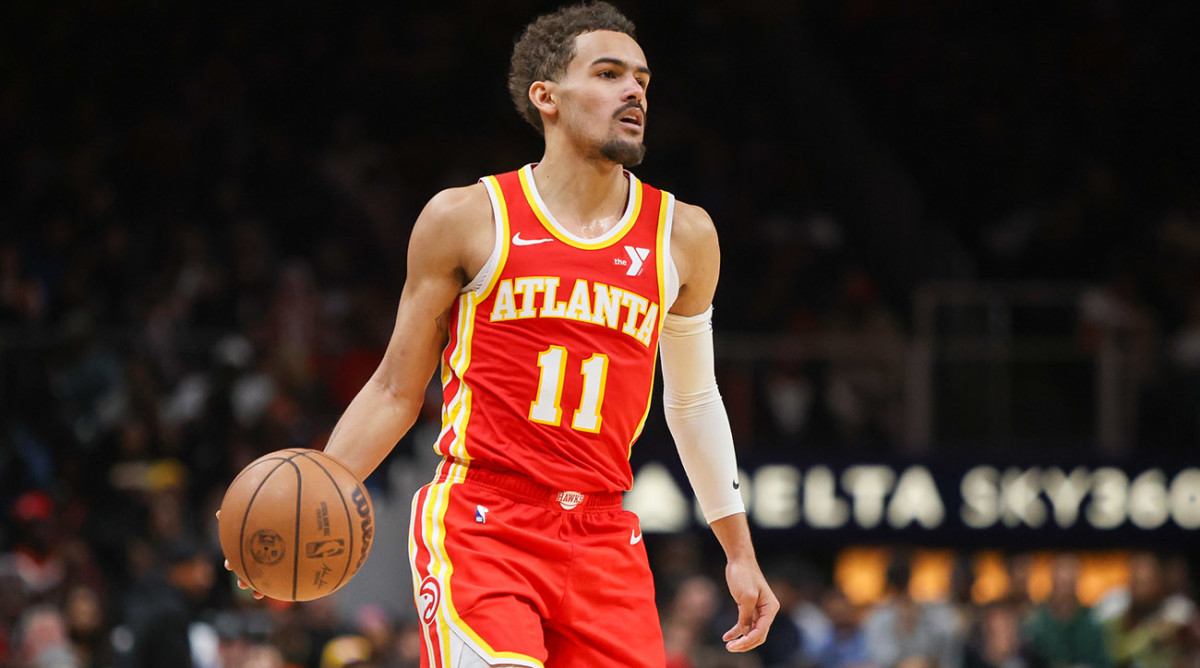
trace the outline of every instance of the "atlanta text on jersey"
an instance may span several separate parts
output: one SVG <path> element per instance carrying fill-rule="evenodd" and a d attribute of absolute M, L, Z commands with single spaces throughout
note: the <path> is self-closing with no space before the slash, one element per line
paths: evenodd
<path fill-rule="evenodd" d="M 490 319 L 494 322 L 531 318 L 563 318 L 618 329 L 648 347 L 658 320 L 659 307 L 657 303 L 641 295 L 599 282 L 593 283 L 581 278 L 576 279 L 569 298 L 564 301 L 557 300 L 560 278 L 547 276 L 502 279 L 496 286 L 496 296 Z"/>

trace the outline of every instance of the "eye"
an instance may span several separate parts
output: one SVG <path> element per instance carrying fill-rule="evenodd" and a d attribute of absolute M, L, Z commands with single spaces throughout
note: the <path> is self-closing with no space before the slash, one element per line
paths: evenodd
<path fill-rule="evenodd" d="M 645 90 L 648 86 L 648 81 L 644 78 L 638 78 L 636 79 L 639 85 Z"/>
<path fill-rule="evenodd" d="M 607 69 L 599 72 L 598 75 L 604 78 L 614 79 L 616 76 L 615 71 Z"/>

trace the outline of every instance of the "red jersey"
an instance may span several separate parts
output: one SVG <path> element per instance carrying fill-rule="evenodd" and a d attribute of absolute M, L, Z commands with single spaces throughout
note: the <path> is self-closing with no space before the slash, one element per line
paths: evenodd
<path fill-rule="evenodd" d="M 642 183 L 628 172 L 629 196 L 624 216 L 607 234 L 593 240 L 573 236 L 555 221 L 538 194 L 530 165 L 520 170 L 482 179 L 492 202 L 496 231 L 495 251 L 475 281 L 459 296 L 453 309 L 441 372 L 444 400 L 441 431 L 435 449 L 444 456 L 514 471 L 552 488 L 588 492 L 629 490 L 633 481 L 629 461 L 631 447 L 643 428 L 651 400 L 658 340 L 663 319 L 678 287 L 668 250 L 674 197 Z"/>

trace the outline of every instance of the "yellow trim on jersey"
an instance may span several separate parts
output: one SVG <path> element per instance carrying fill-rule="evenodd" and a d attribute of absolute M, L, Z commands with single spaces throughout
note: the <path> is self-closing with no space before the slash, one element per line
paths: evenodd
<path fill-rule="evenodd" d="M 444 389 L 453 375 L 459 379 L 459 387 L 454 397 L 442 408 L 442 428 L 435 443 L 440 444 L 451 428 L 455 431 L 455 439 L 442 454 L 466 461 L 471 460 L 465 444 L 466 427 L 469 421 L 472 402 L 472 391 L 466 381 L 466 372 L 469 366 L 471 357 L 475 315 L 478 305 L 484 301 L 495 287 L 506 263 L 509 250 L 508 238 L 510 227 L 506 201 L 495 176 L 486 176 L 482 181 L 495 198 L 501 232 L 498 242 L 500 246 L 500 256 L 487 285 L 477 293 L 459 295 L 455 345 L 450 354 L 449 365 L 443 364 L 442 380 Z"/>
<path fill-rule="evenodd" d="M 429 574 L 436 578 L 441 588 L 441 603 L 436 614 L 436 631 L 443 649 L 443 668 L 449 668 L 455 664 L 450 654 L 450 634 L 457 630 L 465 641 L 494 662 L 516 663 L 534 668 L 543 668 L 544 664 L 536 658 L 516 652 L 496 651 L 459 617 L 453 602 L 453 596 L 451 584 L 454 567 L 445 549 L 446 528 L 445 517 L 451 491 L 454 486 L 465 481 L 469 466 L 462 462 L 446 460 L 438 468 L 438 479 L 448 466 L 448 474 L 445 482 L 431 484 L 425 492 L 427 498 L 426 511 L 420 519 L 425 545 L 430 554 Z M 410 559 L 413 565 L 414 581 L 420 581 L 416 566 L 416 544 L 410 539 Z"/>
<path fill-rule="evenodd" d="M 566 236 L 551 222 L 550 217 L 539 205 L 530 185 L 527 175 L 528 168 L 522 168 L 518 173 L 521 186 L 526 200 L 531 209 L 546 230 L 560 241 L 574 247 L 586 250 L 594 250 L 608 247 L 616 243 L 621 239 L 632 229 L 639 217 L 642 201 L 642 184 L 635 176 L 629 174 L 630 186 L 633 198 L 633 205 L 620 230 L 610 236 L 606 234 L 604 240 L 593 243 L 581 242 Z"/>
<path fill-rule="evenodd" d="M 476 300 L 459 297 L 456 337 L 457 344 L 450 355 L 450 365 L 459 380 L 459 386 L 455 395 L 445 409 L 442 428 L 438 436 L 439 445 L 451 428 L 455 433 L 455 438 L 443 454 L 461 460 L 468 461 L 472 459 L 466 449 L 465 437 L 472 401 L 472 390 L 465 381 L 465 375 L 470 363 L 472 338 L 474 333 L 474 320 L 476 309 Z"/>
<path fill-rule="evenodd" d="M 667 284 L 666 251 L 670 241 L 666 236 L 668 216 L 673 216 L 673 208 L 674 196 L 665 191 L 661 191 L 661 198 L 656 241 L 656 261 L 658 285 L 658 294 L 661 311 L 656 331 L 660 333 L 668 308 L 666 301 Z"/>
<path fill-rule="evenodd" d="M 668 309 L 666 303 L 666 281 L 665 250 L 670 240 L 666 236 L 668 215 L 673 215 L 673 195 L 665 191 L 661 191 L 661 198 L 656 241 L 656 261 L 659 303 L 662 307 L 658 315 L 658 322 L 656 326 L 656 333 L 661 335 L 661 331 Z M 633 445 L 642 432 L 650 411 L 654 389 L 654 380 L 652 375 L 650 390 L 648 394 L 646 408 L 631 439 L 627 449 L 627 459 L 631 458 Z M 658 349 L 656 345 L 654 349 L 652 368 L 657 365 Z"/>

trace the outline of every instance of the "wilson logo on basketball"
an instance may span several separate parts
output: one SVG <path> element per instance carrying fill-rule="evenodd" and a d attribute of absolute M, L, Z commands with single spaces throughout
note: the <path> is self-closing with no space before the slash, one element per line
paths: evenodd
<path fill-rule="evenodd" d="M 367 496 L 361 487 L 356 487 L 351 497 L 361 521 L 362 543 L 359 558 L 354 570 L 362 566 L 369 553 L 373 538 L 373 517 Z"/>
<path fill-rule="evenodd" d="M 441 593 L 440 582 L 433 576 L 431 575 L 424 578 L 419 586 L 417 606 L 420 611 L 422 622 L 427 625 L 433 623 L 440 605 Z"/>

